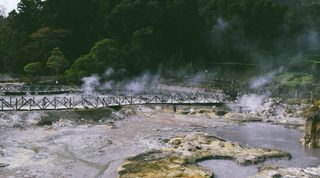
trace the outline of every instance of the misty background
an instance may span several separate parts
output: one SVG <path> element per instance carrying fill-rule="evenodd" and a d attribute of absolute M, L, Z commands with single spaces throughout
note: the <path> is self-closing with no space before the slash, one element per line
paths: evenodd
<path fill-rule="evenodd" d="M 4 14 L 5 5 L 1 5 L 0 28 L 0 73 L 17 74 L 30 74 L 34 76 L 48 76 L 57 74 L 65 83 L 82 85 L 91 88 L 85 81 L 93 81 L 92 85 L 107 87 L 114 86 L 128 88 L 140 88 L 142 83 L 153 85 L 157 82 L 204 86 L 212 86 L 215 80 L 219 78 L 246 81 L 251 89 L 257 89 L 267 85 L 318 89 L 320 76 L 319 69 L 320 58 L 319 54 L 320 0 L 168 0 L 162 1 L 148 0 L 21 0 L 16 8 L 7 15 Z M 57 46 L 68 63 L 56 71 L 52 68 L 48 68 L 48 60 Z M 24 67 L 30 64 L 37 66 L 29 70 Z"/>

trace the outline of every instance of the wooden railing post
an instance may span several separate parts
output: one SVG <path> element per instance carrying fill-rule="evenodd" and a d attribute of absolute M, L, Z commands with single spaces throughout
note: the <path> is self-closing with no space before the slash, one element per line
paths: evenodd
<path fill-rule="evenodd" d="M 96 100 L 96 108 L 98 108 L 99 97 L 97 97 Z"/>
<path fill-rule="evenodd" d="M 279 99 L 281 99 L 281 86 L 279 86 Z"/>
<path fill-rule="evenodd" d="M 56 111 L 56 97 L 54 97 L 54 108 Z"/>
<path fill-rule="evenodd" d="M 109 109 L 109 102 L 110 98 L 108 96 L 107 98 L 106 102 L 107 101 L 106 105 Z"/>

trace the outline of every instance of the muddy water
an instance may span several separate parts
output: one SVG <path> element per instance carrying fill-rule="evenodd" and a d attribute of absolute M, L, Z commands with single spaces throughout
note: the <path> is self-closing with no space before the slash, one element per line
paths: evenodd
<path fill-rule="evenodd" d="M 316 166 L 320 165 L 320 149 L 303 147 L 299 141 L 304 134 L 291 129 L 288 129 L 281 125 L 274 125 L 267 123 L 246 123 L 246 126 L 241 126 L 222 128 L 216 129 L 213 134 L 228 141 L 236 142 L 249 147 L 257 147 L 261 148 L 274 149 L 284 151 L 289 153 L 293 156 L 291 160 L 277 159 L 271 159 L 264 162 L 266 163 L 287 167 L 301 167 Z M 234 161 L 228 160 L 208 160 L 206 161 L 199 162 L 199 164 L 206 167 L 211 170 L 215 173 L 215 178 L 232 178 L 230 177 L 245 178 L 257 174 L 257 167 L 260 165 L 240 166 L 236 165 Z"/>

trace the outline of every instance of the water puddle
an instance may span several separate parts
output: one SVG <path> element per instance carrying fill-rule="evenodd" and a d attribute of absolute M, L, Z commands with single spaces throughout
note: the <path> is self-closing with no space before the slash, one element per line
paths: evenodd
<path fill-rule="evenodd" d="M 316 166 L 320 165 L 320 149 L 316 148 L 309 148 L 302 146 L 299 140 L 303 137 L 303 133 L 287 128 L 281 125 L 273 125 L 269 123 L 246 123 L 246 126 L 240 126 L 221 128 L 216 129 L 213 134 L 228 141 L 236 142 L 249 147 L 255 147 L 279 150 L 290 153 L 292 156 L 292 160 L 278 159 L 271 159 L 264 162 L 267 163 L 287 167 L 300 167 L 302 168 L 310 166 Z M 257 167 L 260 165 L 240 166 L 236 165 L 234 161 L 228 160 L 208 160 L 197 163 L 206 167 L 215 173 L 215 178 L 228 178 L 232 177 L 243 178 L 257 174 Z"/>

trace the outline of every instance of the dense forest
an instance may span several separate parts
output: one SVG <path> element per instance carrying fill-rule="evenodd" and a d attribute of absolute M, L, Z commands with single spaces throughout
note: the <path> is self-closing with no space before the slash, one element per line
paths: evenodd
<path fill-rule="evenodd" d="M 38 75 L 52 75 L 64 73 L 66 80 L 70 83 L 78 83 L 82 78 L 95 74 L 102 75 L 109 68 L 116 70 L 124 70 L 126 76 L 134 76 L 146 71 L 153 73 L 160 71 L 172 71 L 185 70 L 191 73 L 206 69 L 237 74 L 252 71 L 266 72 L 283 66 L 288 71 L 312 74 L 315 78 L 319 78 L 318 65 L 320 61 L 320 1 L 315 0 L 181 0 L 47 0 L 21 0 L 17 7 L 17 11 L 13 10 L 7 16 L 3 14 L 0 18 L 0 73 L 23 73 L 27 72 Z M 61 55 L 64 61 L 56 70 L 47 68 L 49 64 L 48 59 L 55 59 L 54 55 Z"/>

